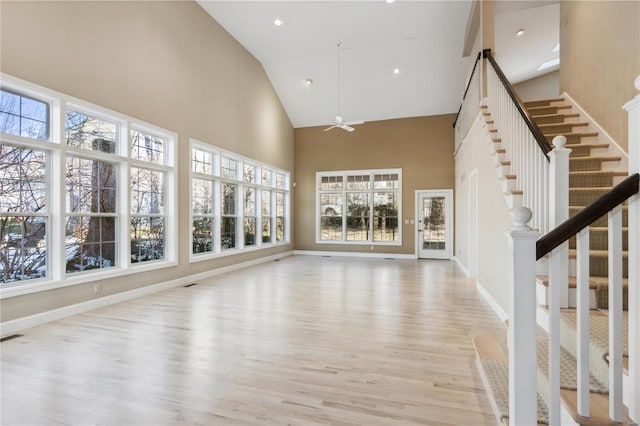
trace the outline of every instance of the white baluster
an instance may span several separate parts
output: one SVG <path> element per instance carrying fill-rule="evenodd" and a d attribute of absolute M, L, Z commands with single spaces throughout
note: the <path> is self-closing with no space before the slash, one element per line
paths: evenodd
<path fill-rule="evenodd" d="M 507 232 L 509 251 L 508 271 L 509 287 L 509 324 L 508 335 L 509 357 L 509 423 L 515 425 L 535 425 L 537 421 L 537 390 L 536 367 L 537 363 L 536 348 L 536 319 L 535 286 L 536 264 L 536 241 L 539 235 L 526 225 L 531 218 L 531 211 L 523 206 L 511 210 L 512 228 Z"/>
<path fill-rule="evenodd" d="M 577 240 L 576 244 L 577 254 L 577 281 L 576 288 L 577 298 L 576 302 L 577 328 L 577 406 L 579 416 L 590 417 L 590 410 L 589 351 L 589 311 L 590 307 L 589 292 L 589 227 L 586 227 L 577 234 Z"/>
<path fill-rule="evenodd" d="M 608 219 L 608 270 L 609 350 L 609 415 L 611 420 L 615 422 L 621 422 L 623 414 L 622 391 L 622 303 L 622 207 L 618 206 L 609 212 Z"/>
<path fill-rule="evenodd" d="M 629 387 L 630 393 L 628 410 L 629 416 L 636 424 L 640 424 L 640 260 L 640 210 L 640 195 L 635 195 L 628 200 L 628 240 L 629 244 L 628 251 L 628 292 L 629 346 Z M 628 143 L 629 165 L 629 175 L 640 173 L 640 94 L 626 104 L 624 108 L 628 113 L 629 130 Z M 640 75 L 634 80 L 635 88 L 640 92 Z"/>

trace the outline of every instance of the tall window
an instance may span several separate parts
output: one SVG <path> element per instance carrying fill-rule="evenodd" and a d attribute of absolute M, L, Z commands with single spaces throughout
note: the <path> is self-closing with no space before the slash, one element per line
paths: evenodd
<path fill-rule="evenodd" d="M 317 172 L 317 242 L 364 244 L 386 244 L 397 245 L 401 244 L 399 221 L 400 215 L 401 169 L 377 170 L 332 172 Z"/>
<path fill-rule="evenodd" d="M 168 235 L 175 235 L 166 227 L 175 223 L 173 209 L 165 209 L 168 187 L 171 194 L 175 185 L 175 174 L 168 155 L 176 136 L 172 134 L 113 112 L 3 75 L 3 86 L 0 91 L 0 283 L 3 291 L 24 293 L 39 290 L 40 283 L 64 285 L 66 277 L 74 277 L 73 282 L 78 283 L 128 273 L 137 264 L 151 260 L 166 261 L 174 259 L 174 251 L 168 258 L 166 246 Z M 30 285 L 18 286 L 28 280 Z M 63 129 L 55 133 L 50 129 Z"/>
<path fill-rule="evenodd" d="M 265 164 L 230 153 L 202 143 L 192 141 L 191 193 L 192 239 L 192 259 L 197 260 L 247 249 L 257 249 L 288 241 L 287 231 L 288 221 L 289 174 Z"/>

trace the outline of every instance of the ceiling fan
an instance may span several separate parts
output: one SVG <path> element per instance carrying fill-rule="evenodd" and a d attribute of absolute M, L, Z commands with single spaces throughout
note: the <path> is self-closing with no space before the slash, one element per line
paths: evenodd
<path fill-rule="evenodd" d="M 337 114 L 333 125 L 323 130 L 325 132 L 333 129 L 338 128 L 351 132 L 355 130 L 352 126 L 362 124 L 365 122 L 361 120 L 345 122 L 340 112 L 340 78 L 341 74 L 340 59 L 340 49 L 341 45 L 340 41 L 337 45 L 338 55 L 338 62 L 337 95 Z"/>

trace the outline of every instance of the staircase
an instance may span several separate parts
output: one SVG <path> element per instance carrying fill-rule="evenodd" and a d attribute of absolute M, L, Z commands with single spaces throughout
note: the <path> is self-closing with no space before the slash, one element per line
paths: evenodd
<path fill-rule="evenodd" d="M 615 425 L 608 418 L 608 312 L 608 225 L 606 214 L 590 228 L 590 305 L 592 309 L 590 316 L 590 395 L 591 415 L 588 420 L 577 415 L 576 402 L 577 327 L 575 309 L 563 309 L 561 313 L 560 364 L 561 368 L 560 395 L 563 403 L 577 424 L 594 425 Z M 550 144 L 555 136 L 564 136 L 567 141 L 564 147 L 572 150 L 569 159 L 569 217 L 573 216 L 608 191 L 628 174 L 626 170 L 620 170 L 622 157 L 610 153 L 609 144 L 600 140 L 598 132 L 593 130 L 593 126 L 561 98 L 525 102 L 525 107 Z M 508 425 L 508 367 L 507 332 L 477 335 L 474 340 L 479 370 L 496 416 Z M 518 176 L 512 172 L 501 138 L 490 113 L 485 107 L 482 113 L 492 141 L 490 151 L 494 156 L 498 169 L 498 174 L 511 208 L 518 206 L 522 191 L 518 189 Z M 546 332 L 539 329 L 537 349 L 538 424 L 548 424 L 548 406 L 550 402 L 548 374 L 548 345 Z M 623 206 L 623 259 L 624 309 L 627 310 L 628 232 L 627 228 L 628 210 Z M 628 369 L 628 315 L 623 316 L 624 367 Z M 575 260 L 571 260 L 570 269 L 570 308 L 575 306 Z M 537 281 L 545 294 L 548 284 L 548 275 L 537 275 Z M 574 236 L 569 243 L 569 258 L 575 259 L 576 243 Z M 541 305 L 546 305 L 546 294 L 538 300 Z"/>
<path fill-rule="evenodd" d="M 571 217 L 605 193 L 611 190 L 614 185 L 628 175 L 627 171 L 620 169 L 621 157 L 610 153 L 609 144 L 600 140 L 599 132 L 592 130 L 594 126 L 578 112 L 574 112 L 572 106 L 562 98 L 524 102 L 530 115 L 550 143 L 555 136 L 561 135 L 567 138 L 566 148 L 571 148 L 569 180 L 569 216 Z M 608 238 L 607 219 L 604 215 L 590 230 L 590 271 L 593 308 L 608 309 L 608 254 L 607 250 Z M 627 297 L 628 253 L 628 231 L 627 227 L 628 217 L 627 207 L 623 207 L 623 268 L 624 310 L 628 309 Z M 549 278 L 541 274 L 538 278 L 538 285 L 547 287 Z M 575 260 L 575 237 L 570 240 L 570 258 Z M 575 279 L 570 279 L 569 286 L 575 290 Z M 575 308 L 575 302 L 569 305 Z"/>

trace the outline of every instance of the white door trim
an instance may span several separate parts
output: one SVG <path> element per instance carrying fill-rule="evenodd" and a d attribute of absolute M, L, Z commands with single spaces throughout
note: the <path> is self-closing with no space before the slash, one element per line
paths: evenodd
<path fill-rule="evenodd" d="M 421 195 L 434 194 L 444 194 L 446 203 L 445 216 L 446 251 L 446 259 L 451 259 L 453 255 L 453 189 L 431 189 L 429 190 L 416 190 L 414 203 L 415 207 L 415 224 L 414 231 L 415 247 L 414 249 L 416 258 L 420 259 L 420 248 L 421 240 L 419 231 L 420 227 L 421 213 L 421 207 L 419 201 Z"/>

